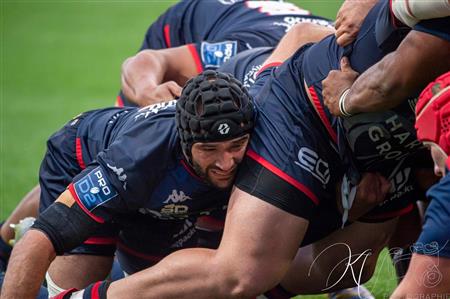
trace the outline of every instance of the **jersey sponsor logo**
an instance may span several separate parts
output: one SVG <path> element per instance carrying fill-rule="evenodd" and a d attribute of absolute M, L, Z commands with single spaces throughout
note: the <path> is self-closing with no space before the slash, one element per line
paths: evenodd
<path fill-rule="evenodd" d="M 216 0 L 220 3 L 226 5 L 231 5 L 238 2 L 242 2 L 244 0 Z"/>
<path fill-rule="evenodd" d="M 269 15 L 309 15 L 310 13 L 309 11 L 302 9 L 295 5 L 291 3 L 286 2 L 266 1 L 247 1 L 246 3 L 247 7 L 252 9 L 256 9 L 260 12 Z"/>
<path fill-rule="evenodd" d="M 397 165 L 391 173 L 388 178 L 391 185 L 390 194 L 389 198 L 380 204 L 380 207 L 394 200 L 396 200 L 404 196 L 404 195 L 414 191 L 414 185 L 410 179 L 411 173 L 411 167 L 402 167 L 404 160 L 401 160 Z"/>
<path fill-rule="evenodd" d="M 318 154 L 314 151 L 306 147 L 302 147 L 298 153 L 298 161 L 295 161 L 294 163 L 309 172 L 324 185 L 328 183 L 330 179 L 330 175 L 329 164 L 320 158 Z"/>
<path fill-rule="evenodd" d="M 127 181 L 127 176 L 124 172 L 124 169 L 122 168 L 118 168 L 107 163 L 107 167 L 109 168 L 116 174 L 119 181 L 123 182 L 123 189 L 126 190 Z"/>
<path fill-rule="evenodd" d="M 237 51 L 237 41 L 225 41 L 223 42 L 214 43 L 202 42 L 201 45 L 201 57 L 202 61 L 206 68 L 217 68 L 234 56 L 236 55 Z"/>
<path fill-rule="evenodd" d="M 262 66 L 262 64 L 258 64 L 260 65 L 255 65 L 244 75 L 243 84 L 244 87 L 249 88 L 256 82 L 256 76 Z"/>
<path fill-rule="evenodd" d="M 108 201 L 117 196 L 118 194 L 108 181 L 100 167 L 97 167 L 94 169 L 78 181 L 74 183 L 74 188 L 78 197 L 85 208 L 91 211 Z"/>
<path fill-rule="evenodd" d="M 414 128 L 402 120 L 397 113 L 386 119 L 383 124 L 370 126 L 368 129 L 368 135 L 371 141 L 375 143 L 375 148 L 379 156 L 381 156 L 387 160 L 394 160 L 399 161 L 412 152 L 414 152 L 423 147 L 422 143 L 416 139 Z"/>
<path fill-rule="evenodd" d="M 218 132 L 222 135 L 224 135 L 228 134 L 230 130 L 230 126 L 226 123 L 221 123 L 218 128 Z"/>
<path fill-rule="evenodd" d="M 282 22 L 274 22 L 272 25 L 286 27 L 285 32 L 288 32 L 295 24 L 308 22 L 306 23 L 311 23 L 332 28 L 334 26 L 329 21 L 315 18 L 301 17 L 288 16 L 284 18 Z"/>
<path fill-rule="evenodd" d="M 136 121 L 141 118 L 146 118 L 150 116 L 150 115 L 154 115 L 160 112 L 176 105 L 177 100 L 172 100 L 168 102 L 163 102 L 150 105 L 139 109 L 137 114 L 135 117 L 135 121 Z"/>
<path fill-rule="evenodd" d="M 163 203 L 180 203 L 190 199 L 192 199 L 192 198 L 188 196 L 182 191 L 176 192 L 178 191 L 174 189 L 170 195 L 168 197 Z"/>
<path fill-rule="evenodd" d="M 186 218 L 185 223 L 180 231 L 176 233 L 172 236 L 172 238 L 177 240 L 169 246 L 172 248 L 182 248 L 186 242 L 190 240 L 195 234 L 198 231 L 195 227 L 193 222 Z"/>

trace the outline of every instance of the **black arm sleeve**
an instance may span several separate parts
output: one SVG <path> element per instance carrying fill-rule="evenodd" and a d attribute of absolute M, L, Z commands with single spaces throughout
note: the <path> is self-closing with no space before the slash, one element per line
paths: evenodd
<path fill-rule="evenodd" d="M 48 207 L 38 218 L 33 225 L 32 228 L 42 231 L 48 236 L 54 247 L 56 254 L 60 255 L 78 246 L 102 225 L 88 216 L 76 203 L 69 207 L 61 203 L 56 202 Z"/>

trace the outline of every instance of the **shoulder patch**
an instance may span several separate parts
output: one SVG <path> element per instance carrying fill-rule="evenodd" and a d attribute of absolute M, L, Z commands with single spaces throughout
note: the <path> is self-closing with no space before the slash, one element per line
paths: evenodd
<path fill-rule="evenodd" d="M 97 167 L 90 172 L 78 181 L 73 184 L 76 193 L 81 203 L 87 210 L 92 211 L 99 206 L 105 203 L 118 195 L 117 191 L 115 190 L 105 176 L 101 167 Z"/>
<path fill-rule="evenodd" d="M 214 43 L 202 42 L 201 45 L 201 59 L 203 63 L 205 68 L 218 68 L 223 64 L 236 55 L 237 51 L 237 41 L 225 41 L 223 42 Z"/>

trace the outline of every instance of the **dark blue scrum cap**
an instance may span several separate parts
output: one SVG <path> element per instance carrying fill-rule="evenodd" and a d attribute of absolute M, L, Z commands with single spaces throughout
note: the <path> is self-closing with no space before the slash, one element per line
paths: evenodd
<path fill-rule="evenodd" d="M 233 139 L 244 135 L 252 131 L 254 124 L 254 107 L 247 90 L 240 82 L 231 75 L 215 71 L 208 70 L 189 80 L 184 87 L 176 107 L 176 123 L 182 147 L 185 153 L 190 156 L 192 144 L 199 142 L 215 142 Z"/>

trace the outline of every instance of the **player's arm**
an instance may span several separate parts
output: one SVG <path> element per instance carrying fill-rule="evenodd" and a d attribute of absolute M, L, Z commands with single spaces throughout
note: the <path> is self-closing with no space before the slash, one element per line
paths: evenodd
<path fill-rule="evenodd" d="M 32 227 L 14 247 L 8 267 L 2 291 L 2 298 L 31 298 L 35 298 L 44 279 L 45 274 L 50 264 L 54 259 L 59 250 L 55 248 L 55 242 L 51 240 L 47 232 L 42 231 L 40 227 L 36 228 Z M 75 200 L 69 191 L 65 191 L 60 196 L 56 202 L 51 206 L 39 217 L 34 226 L 38 223 L 42 224 L 42 220 L 50 216 L 57 216 L 62 217 L 67 215 L 60 214 L 75 204 Z M 51 222 L 45 221 L 47 225 L 55 221 L 62 223 L 64 222 L 60 220 L 66 220 L 65 226 L 72 226 L 71 219 L 64 218 L 58 219 L 46 219 Z M 73 241 L 77 242 L 75 236 Z"/>
<path fill-rule="evenodd" d="M 450 258 L 441 257 L 418 254 L 413 254 L 406 276 L 403 279 L 390 298 L 395 299 L 405 299 L 410 298 L 416 294 L 419 294 L 425 296 L 444 296 L 448 295 L 450 283 Z"/>
<path fill-rule="evenodd" d="M 181 250 L 170 255 L 153 267 L 111 284 L 108 291 L 108 298 L 190 298 L 248 298 L 253 297 L 276 285 L 285 274 L 302 238 L 307 226 L 306 220 L 283 211 L 271 205 L 236 188 L 233 192 L 228 209 L 223 237 L 218 250 L 198 249 Z M 276 240 L 268 240 L 268 236 L 277 236 Z"/>
<path fill-rule="evenodd" d="M 189 45 L 167 49 L 155 50 L 144 50 L 125 60 L 122 66 L 121 83 L 122 81 L 122 90 L 126 98 L 140 106 L 144 106 L 165 100 L 170 100 L 180 95 L 181 87 L 190 78 L 198 74 L 199 71 L 191 50 Z"/>
<path fill-rule="evenodd" d="M 450 42 L 435 36 L 422 32 L 412 31 L 402 42 L 396 51 L 386 56 L 379 62 L 371 67 L 357 78 L 357 73 L 350 68 L 347 58 L 341 64 L 341 71 L 331 71 L 326 79 L 322 82 L 324 101 L 331 113 L 338 116 L 342 115 L 339 106 L 339 100 L 345 90 L 349 90 L 344 100 L 344 109 L 351 114 L 386 110 L 396 106 L 408 97 L 420 91 L 429 82 L 450 68 L 450 60 L 448 59 L 450 51 Z"/>
<path fill-rule="evenodd" d="M 317 42 L 329 35 L 335 32 L 332 28 L 311 23 L 299 23 L 292 27 L 280 41 L 275 49 L 272 53 L 267 59 L 264 63 L 264 65 L 268 65 L 274 63 L 279 63 L 284 61 L 294 54 L 299 48 L 308 43 Z"/>

